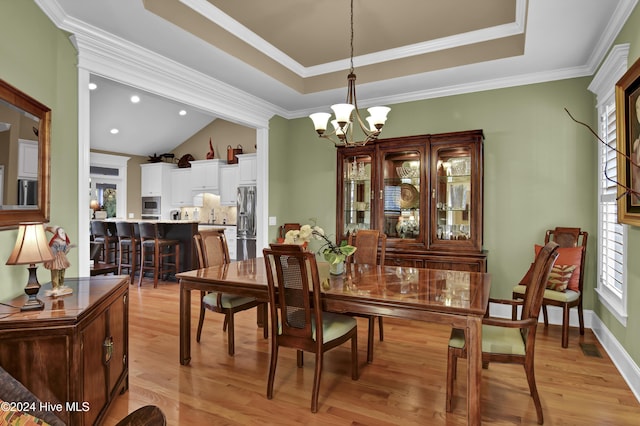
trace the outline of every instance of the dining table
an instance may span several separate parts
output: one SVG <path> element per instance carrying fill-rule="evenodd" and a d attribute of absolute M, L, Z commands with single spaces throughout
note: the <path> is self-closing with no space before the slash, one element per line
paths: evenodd
<path fill-rule="evenodd" d="M 431 269 L 401 266 L 350 264 L 342 275 L 330 275 L 328 263 L 318 262 L 319 277 L 321 281 L 323 310 L 330 312 L 368 314 L 380 316 L 423 321 L 446 325 L 465 331 L 467 354 L 467 424 L 472 425 L 481 425 L 481 411 L 480 398 L 482 367 L 482 319 L 488 307 L 491 278 L 488 273 Z M 251 297 L 268 302 L 268 292 L 267 275 L 264 258 L 254 258 L 223 265 L 183 272 L 176 275 L 180 282 L 180 363 L 187 366 L 191 359 L 191 291 L 217 291 Z"/>

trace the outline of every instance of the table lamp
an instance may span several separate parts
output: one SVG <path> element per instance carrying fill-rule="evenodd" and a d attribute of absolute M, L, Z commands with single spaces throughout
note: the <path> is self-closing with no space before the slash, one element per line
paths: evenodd
<path fill-rule="evenodd" d="M 29 275 L 28 282 L 24 290 L 28 297 L 28 299 L 20 311 L 39 310 L 44 309 L 44 303 L 36 297 L 40 288 L 36 272 L 37 268 L 36 264 L 54 260 L 54 256 L 50 248 L 45 234 L 45 230 L 42 223 L 23 223 L 19 225 L 18 235 L 15 246 L 9 258 L 6 263 L 8 265 L 17 265 L 28 264 Z"/>

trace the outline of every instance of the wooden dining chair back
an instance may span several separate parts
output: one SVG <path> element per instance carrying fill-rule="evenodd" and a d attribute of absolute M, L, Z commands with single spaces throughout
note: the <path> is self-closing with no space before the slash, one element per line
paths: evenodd
<path fill-rule="evenodd" d="M 260 321 L 263 328 L 263 337 L 268 338 L 268 305 L 251 297 L 246 297 L 220 292 L 209 292 L 201 291 L 201 298 L 199 320 L 197 330 L 196 340 L 200 343 L 205 314 L 207 309 L 224 315 L 223 330 L 227 332 L 228 354 L 233 357 L 235 350 L 235 338 L 234 317 L 235 313 L 253 308 L 258 306 L 262 306 L 259 311 L 262 316 Z M 204 268 L 230 264 L 230 259 L 227 241 L 223 229 L 202 230 L 193 236 L 199 268 Z"/>
<path fill-rule="evenodd" d="M 267 398 L 272 400 L 275 374 L 280 346 L 297 349 L 297 366 L 303 367 L 303 351 L 315 353 L 314 381 L 311 404 L 311 411 L 315 413 L 318 409 L 318 397 L 324 352 L 351 340 L 351 371 L 353 380 L 358 380 L 357 343 L 357 322 L 352 316 L 322 312 L 321 291 L 315 254 L 304 250 L 299 245 L 275 244 L 263 251 L 267 275 L 271 318 L 271 358 L 267 389 Z"/>
<path fill-rule="evenodd" d="M 130 277 L 130 282 L 133 283 L 138 264 L 139 264 L 140 249 L 140 242 L 141 244 L 139 232 L 134 231 L 137 225 L 132 222 L 122 221 L 117 221 L 116 226 L 118 238 L 118 275 L 122 274 L 123 269 L 128 270 Z"/>
<path fill-rule="evenodd" d="M 358 248 L 355 253 L 347 258 L 347 262 L 350 262 L 360 264 L 383 265 L 385 260 L 386 243 L 387 235 L 377 230 L 360 230 L 355 233 L 351 233 L 348 239 L 348 243 Z"/>
<path fill-rule="evenodd" d="M 482 333 L 482 361 L 485 368 L 492 362 L 507 363 L 513 363 L 523 365 L 527 379 L 530 392 L 535 405 L 538 423 L 543 425 L 543 413 L 535 381 L 534 366 L 535 341 L 538 319 L 542 304 L 547 281 L 558 256 L 558 244 L 549 241 L 538 253 L 533 266 L 531 283 L 527 286 L 523 300 L 503 299 L 490 299 L 489 303 L 499 303 L 513 306 L 517 304 L 522 305 L 521 315 L 520 319 L 511 319 L 488 317 L 483 318 Z M 464 330 L 460 329 L 453 329 L 449 343 L 448 354 L 446 412 L 452 412 L 453 387 L 456 374 L 458 358 L 466 358 L 466 342 Z"/>
<path fill-rule="evenodd" d="M 159 223 L 154 222 L 139 222 L 139 229 L 141 245 L 140 274 L 138 285 L 141 286 L 145 271 L 153 271 L 154 288 L 156 288 L 160 277 L 172 273 L 177 274 L 180 270 L 180 241 L 166 238 L 161 231 Z"/>
<path fill-rule="evenodd" d="M 575 227 L 556 227 L 555 229 L 546 231 L 545 242 L 554 241 L 559 245 L 559 257 L 553 275 L 559 275 L 569 267 L 575 266 L 574 270 L 567 276 L 568 282 L 560 287 L 548 288 L 545 291 L 542 308 L 545 327 L 548 327 L 548 318 L 547 305 L 556 306 L 562 308 L 562 338 L 561 343 L 563 348 L 568 348 L 570 317 L 570 311 L 571 307 L 577 307 L 580 336 L 584 334 L 583 295 L 583 289 L 585 265 L 588 236 L 587 232 Z M 523 298 L 529 274 L 526 274 L 520 284 L 514 287 L 512 296 L 515 300 Z M 512 312 L 515 318 L 516 312 Z"/>
<path fill-rule="evenodd" d="M 286 235 L 287 232 L 291 230 L 300 230 L 302 224 L 298 223 L 285 223 L 279 227 L 278 243 L 279 242 L 280 243 L 284 242 Z"/>
<path fill-rule="evenodd" d="M 350 268 L 354 264 L 384 265 L 385 261 L 386 243 L 387 235 L 376 230 L 359 230 L 349 235 L 348 244 L 357 248 L 356 252 L 347 258 L 347 268 Z M 380 341 L 384 340 L 383 318 L 379 316 L 364 314 L 350 313 L 354 316 L 368 318 L 367 363 L 373 363 L 373 347 L 375 323 L 376 317 L 378 320 Z"/>

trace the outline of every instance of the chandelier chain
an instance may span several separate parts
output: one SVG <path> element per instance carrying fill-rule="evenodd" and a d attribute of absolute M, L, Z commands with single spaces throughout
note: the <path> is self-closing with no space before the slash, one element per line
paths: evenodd
<path fill-rule="evenodd" d="M 351 0 L 350 26 L 351 31 L 350 36 L 350 73 L 353 73 L 354 71 L 353 56 L 354 58 L 354 23 L 353 4 L 353 0 Z"/>

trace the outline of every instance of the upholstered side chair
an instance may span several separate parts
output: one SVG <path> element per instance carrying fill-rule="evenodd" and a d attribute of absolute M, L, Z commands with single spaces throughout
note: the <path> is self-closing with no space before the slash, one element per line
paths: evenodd
<path fill-rule="evenodd" d="M 314 253 L 305 251 L 298 245 L 273 244 L 271 248 L 263 250 L 268 282 L 269 300 L 271 319 L 271 357 L 267 388 L 267 399 L 273 399 L 274 381 L 280 346 L 297 349 L 297 367 L 303 367 L 303 351 L 315 353 L 314 379 L 311 403 L 311 412 L 318 412 L 318 398 L 324 353 L 351 340 L 351 371 L 353 380 L 358 380 L 357 337 L 357 322 L 352 316 L 332 313 L 322 311 L 320 282 Z"/>
<path fill-rule="evenodd" d="M 261 306 L 264 339 L 268 337 L 268 312 L 266 304 L 253 298 L 218 292 L 208 292 L 201 291 L 201 299 L 199 319 L 196 337 L 196 341 L 200 343 L 206 310 L 224 314 L 223 331 L 227 331 L 228 343 L 228 355 L 233 356 L 235 352 L 235 341 L 234 318 L 235 313 Z M 203 268 L 230 264 L 230 259 L 224 229 L 213 229 L 201 231 L 193 236 L 199 268 Z"/>
<path fill-rule="evenodd" d="M 555 229 L 546 231 L 545 242 L 553 241 L 559 244 L 559 257 L 551 276 L 558 279 L 551 279 L 545 291 L 542 308 L 545 327 L 548 327 L 548 318 L 547 305 L 561 307 L 563 311 L 562 328 L 562 348 L 568 348 L 570 308 L 577 307 L 580 335 L 584 335 L 583 294 L 585 264 L 588 236 L 587 232 L 575 227 L 556 227 Z M 514 286 L 512 297 L 516 299 L 523 299 L 530 276 L 529 272 L 518 285 Z M 514 307 L 513 318 L 517 315 Z M 536 246 L 537 251 L 542 246 Z"/>
<path fill-rule="evenodd" d="M 517 304 L 523 305 L 520 320 L 489 317 L 483 318 L 482 333 L 482 357 L 483 367 L 487 369 L 490 362 L 511 363 L 523 365 L 536 410 L 538 423 L 543 424 L 543 412 L 535 380 L 534 366 L 535 340 L 539 314 L 547 281 L 558 256 L 558 244 L 549 241 L 540 251 L 536 257 L 533 268 L 531 282 L 525 290 L 524 299 L 520 300 L 512 300 L 490 299 L 490 303 L 499 303 L 513 306 Z M 458 358 L 467 358 L 464 329 L 453 329 L 450 338 L 448 352 L 446 411 L 452 412 L 453 390 Z"/>

